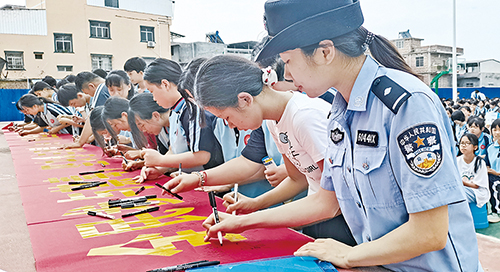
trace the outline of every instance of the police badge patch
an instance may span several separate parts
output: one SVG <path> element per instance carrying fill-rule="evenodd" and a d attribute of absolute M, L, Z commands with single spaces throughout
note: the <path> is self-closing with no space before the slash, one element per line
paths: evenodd
<path fill-rule="evenodd" d="M 442 149 L 439 132 L 435 124 L 428 123 L 416 125 L 402 132 L 397 138 L 398 144 L 408 166 L 413 173 L 423 177 L 431 177 L 440 167 L 442 163 Z"/>
<path fill-rule="evenodd" d="M 335 130 L 331 130 L 330 138 L 333 143 L 337 144 L 343 140 L 344 136 L 344 132 L 340 131 L 340 129 L 338 128 L 333 129 Z"/>

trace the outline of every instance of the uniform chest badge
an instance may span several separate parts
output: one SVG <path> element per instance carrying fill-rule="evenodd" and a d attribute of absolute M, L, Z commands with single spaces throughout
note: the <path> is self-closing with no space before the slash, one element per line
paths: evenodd
<path fill-rule="evenodd" d="M 397 137 L 398 145 L 410 170 L 417 175 L 424 177 L 431 177 L 439 169 L 442 164 L 442 147 L 439 132 L 435 124 L 425 123 L 413 126 L 404 131 Z"/>
<path fill-rule="evenodd" d="M 333 129 L 335 130 L 331 130 L 330 137 L 331 141 L 336 144 L 337 144 L 343 140 L 344 136 L 344 132 L 340 131 L 340 129 L 338 128 Z"/>
<path fill-rule="evenodd" d="M 378 146 L 379 137 L 378 132 L 374 131 L 357 130 L 356 140 L 356 144 L 360 145 L 371 146 L 369 147 L 374 147 Z"/>

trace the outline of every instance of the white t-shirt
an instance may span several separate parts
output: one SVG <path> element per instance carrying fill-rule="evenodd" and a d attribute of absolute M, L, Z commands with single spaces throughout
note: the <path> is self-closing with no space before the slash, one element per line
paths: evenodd
<path fill-rule="evenodd" d="M 479 158 L 476 157 L 471 163 L 467 164 L 463 158 L 463 154 L 457 158 L 458 169 L 462 178 L 465 177 L 469 178 L 469 181 L 479 186 L 480 187 L 476 189 L 472 188 L 475 194 L 476 198 L 477 206 L 481 207 L 488 202 L 490 197 L 488 185 L 488 176 L 487 171 L 486 164 L 484 160 L 482 160 L 479 168 L 475 174 L 474 171 L 475 160 Z"/>
<path fill-rule="evenodd" d="M 317 162 L 323 160 L 327 145 L 327 118 L 331 105 L 319 98 L 310 98 L 306 95 L 301 93 L 295 92 L 287 104 L 279 122 L 272 120 L 267 120 L 266 123 L 268 128 L 271 133 L 279 151 L 291 161 L 301 173 L 305 175 L 309 184 L 309 188 L 308 195 L 316 192 L 320 189 L 321 171 Z"/>

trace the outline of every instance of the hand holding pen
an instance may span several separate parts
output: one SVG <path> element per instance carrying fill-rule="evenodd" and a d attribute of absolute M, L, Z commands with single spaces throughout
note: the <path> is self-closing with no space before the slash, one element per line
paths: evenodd
<path fill-rule="evenodd" d="M 213 214 L 216 225 L 220 223 L 219 214 L 218 216 L 217 206 L 215 198 L 215 195 L 213 191 L 212 191 L 208 193 L 210 204 L 213 210 Z M 221 231 L 217 231 L 217 236 L 219 240 L 221 247 L 223 244 L 223 237 Z"/>

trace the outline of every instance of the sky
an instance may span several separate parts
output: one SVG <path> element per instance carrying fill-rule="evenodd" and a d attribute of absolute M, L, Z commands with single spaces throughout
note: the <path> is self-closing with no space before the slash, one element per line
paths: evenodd
<path fill-rule="evenodd" d="M 265 34 L 263 20 L 264 6 L 265 0 L 175 0 L 173 21 L 171 31 L 184 35 L 186 38 L 176 39 L 177 42 L 184 42 L 205 41 L 205 34 L 218 30 L 220 36 L 225 43 L 233 43 L 261 39 Z M 364 26 L 374 33 L 384 36 L 389 39 L 396 39 L 400 31 L 410 30 L 412 37 L 424 39 L 421 45 L 445 45 L 452 46 L 453 40 L 453 0 L 360 0 L 365 20 Z M 464 49 L 464 56 L 467 60 L 496 59 L 500 61 L 500 37 L 498 28 L 500 24 L 500 0 L 456 0 L 457 46 Z M 0 0 L 0 7 L 7 3 L 24 5 L 25 0 Z"/>

